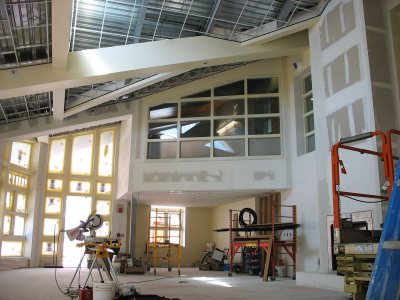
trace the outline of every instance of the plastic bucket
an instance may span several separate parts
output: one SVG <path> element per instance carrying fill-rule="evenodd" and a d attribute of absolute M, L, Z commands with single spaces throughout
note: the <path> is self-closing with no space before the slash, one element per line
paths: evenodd
<path fill-rule="evenodd" d="M 115 282 L 111 281 L 105 281 L 104 283 L 100 282 L 93 282 L 93 300 L 113 300 L 115 297 L 115 288 L 116 290 Z"/>

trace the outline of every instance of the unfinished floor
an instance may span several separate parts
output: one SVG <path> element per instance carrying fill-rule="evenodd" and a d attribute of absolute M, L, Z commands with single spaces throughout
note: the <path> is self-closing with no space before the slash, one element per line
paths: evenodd
<path fill-rule="evenodd" d="M 183 300 L 202 299 L 227 299 L 231 300 L 248 299 L 291 299 L 308 299 L 343 300 L 349 298 L 349 294 L 335 291 L 300 286 L 290 279 L 278 279 L 273 282 L 263 282 L 260 277 L 251 277 L 245 274 L 235 274 L 229 278 L 226 272 L 201 271 L 193 268 L 181 269 L 182 276 L 178 276 L 176 271 L 169 272 L 165 269 L 157 269 L 157 277 L 149 272 L 144 275 L 119 275 L 120 283 L 134 283 L 136 288 L 143 294 L 155 294 L 169 298 L 178 298 Z M 70 299 L 58 290 L 55 280 L 55 269 L 31 268 L 29 269 L 18 269 L 0 272 L 0 288 L 2 300 L 9 299 Z M 57 269 L 57 278 L 60 286 L 63 290 L 72 278 L 75 269 L 71 268 Z M 87 270 L 82 270 L 80 279 L 86 278 Z M 94 274 L 94 280 L 98 280 L 98 274 Z"/>

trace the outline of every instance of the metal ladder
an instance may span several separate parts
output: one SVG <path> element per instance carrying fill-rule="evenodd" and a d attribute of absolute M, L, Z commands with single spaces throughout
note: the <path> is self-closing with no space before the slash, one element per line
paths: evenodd
<path fill-rule="evenodd" d="M 397 167 L 389 204 L 387 211 L 383 229 L 376 258 L 366 298 L 368 300 L 396 300 L 400 299 L 400 161 L 399 159 Z"/>

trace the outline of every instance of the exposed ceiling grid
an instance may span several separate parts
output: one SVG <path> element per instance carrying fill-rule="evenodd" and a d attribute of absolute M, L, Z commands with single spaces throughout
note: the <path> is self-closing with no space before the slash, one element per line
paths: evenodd
<path fill-rule="evenodd" d="M 162 40 L 199 36 L 208 36 L 231 41 L 242 42 L 317 16 L 321 13 L 329 0 L 149 0 L 73 0 L 73 6 L 69 48 L 70 52 Z M 13 73 L 18 67 L 48 63 L 52 62 L 52 0 L 0 0 L 0 69 L 11 69 Z M 0 99 L 0 124 L 40 116 L 52 114 L 53 93 L 49 92 L 5 99 Z M 187 71 L 182 74 L 161 81 L 139 89 L 100 105 L 107 105 L 122 101 L 130 101 L 199 79 L 214 73 L 224 71 L 243 64 L 239 63 L 222 66 L 209 67 Z M 126 79 L 100 83 L 65 90 L 65 110 L 94 100 L 109 93 L 114 93 L 134 83 L 138 83 L 147 78 L 128 78 Z"/>

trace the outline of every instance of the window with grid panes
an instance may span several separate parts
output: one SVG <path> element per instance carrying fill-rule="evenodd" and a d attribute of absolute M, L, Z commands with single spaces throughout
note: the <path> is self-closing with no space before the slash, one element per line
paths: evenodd
<path fill-rule="evenodd" d="M 72 195 L 86 196 L 92 198 L 92 211 L 95 211 L 103 216 L 104 221 L 103 225 L 96 233 L 98 237 L 107 237 L 111 229 L 111 213 L 115 151 L 115 141 L 116 127 L 112 126 L 74 133 L 59 136 L 51 137 L 49 141 L 49 165 L 47 178 L 45 203 L 42 238 L 42 256 L 52 255 L 56 250 L 53 241 L 54 232 L 58 234 L 59 229 L 64 227 L 62 222 L 66 203 L 65 203 L 67 196 Z"/>
<path fill-rule="evenodd" d="M 150 107 L 148 116 L 147 159 L 205 158 L 214 157 L 236 157 L 281 155 L 281 128 L 279 82 L 278 77 L 270 77 L 266 78 L 250 78 L 230 83 L 184 97 L 173 103 L 166 103 Z"/>
<path fill-rule="evenodd" d="M 17 256 L 24 256 L 25 231 L 27 215 L 29 184 L 29 172 L 31 156 L 31 152 L 32 144 L 25 142 L 13 142 L 11 146 L 11 151 L 9 159 L 10 165 L 5 167 L 7 180 L 4 184 L 4 201 L 2 226 L 1 239 L 1 256 L 4 257 Z M 26 169 L 26 173 L 22 173 L 19 168 Z"/>
<path fill-rule="evenodd" d="M 169 244 L 167 243 L 175 244 L 179 244 L 183 247 L 185 243 L 184 232 L 184 208 L 178 207 L 169 207 L 151 206 L 149 230 L 149 242 L 154 243 Z"/>
<path fill-rule="evenodd" d="M 311 75 L 309 75 L 304 78 L 303 83 L 303 93 L 302 95 L 304 112 L 304 125 L 305 145 L 305 149 L 306 153 L 311 152 L 315 150 L 315 138 L 314 119 L 313 100 L 312 86 Z"/>

